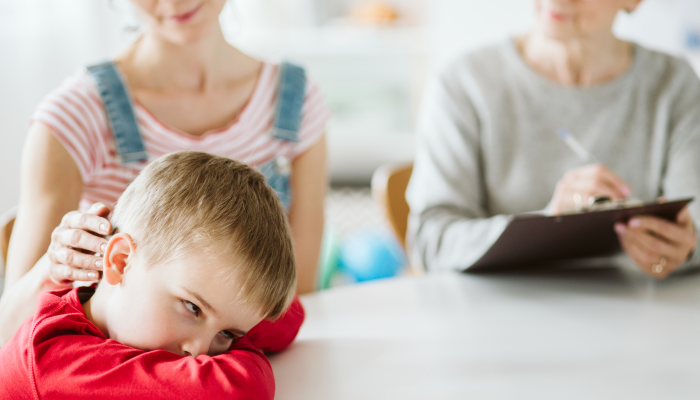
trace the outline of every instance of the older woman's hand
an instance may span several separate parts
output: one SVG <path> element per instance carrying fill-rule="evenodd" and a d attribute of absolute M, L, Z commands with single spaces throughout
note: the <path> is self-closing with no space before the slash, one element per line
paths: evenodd
<path fill-rule="evenodd" d="M 557 183 L 553 197 L 546 209 L 548 213 L 554 215 L 588 205 L 589 198 L 606 196 L 613 200 L 619 200 L 627 198 L 631 193 L 631 188 L 627 183 L 608 168 L 600 164 L 592 164 L 568 171 L 561 180 Z"/>
<path fill-rule="evenodd" d="M 110 213 L 110 209 L 101 203 L 95 203 L 86 214 L 75 211 L 70 212 L 64 216 L 60 225 L 53 231 L 49 248 L 47 254 L 49 262 L 48 275 L 52 282 L 61 285 L 65 285 L 75 281 L 94 281 L 99 279 L 102 268 L 102 257 L 97 255 L 104 253 L 108 242 L 102 236 L 111 233 L 111 224 L 105 217 Z"/>
<path fill-rule="evenodd" d="M 694 225 L 687 206 L 678 215 L 676 221 L 674 222 L 651 216 L 638 216 L 631 219 L 626 223 L 616 223 L 615 229 L 623 249 L 637 264 L 647 274 L 658 279 L 663 279 L 673 272 L 683 263 L 687 260 L 694 249 L 697 241 L 697 237 Z"/>

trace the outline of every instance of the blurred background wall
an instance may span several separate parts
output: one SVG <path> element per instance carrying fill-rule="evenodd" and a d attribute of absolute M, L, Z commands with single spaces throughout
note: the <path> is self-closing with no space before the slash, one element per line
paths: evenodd
<path fill-rule="evenodd" d="M 411 159 L 413 152 L 413 128 L 423 86 L 431 72 L 459 53 L 525 30 L 532 22 L 531 1 L 520 0 L 386 0 L 381 8 L 359 0 L 233 0 L 222 15 L 225 33 L 230 41 L 252 54 L 271 59 L 286 58 L 305 65 L 322 88 L 335 115 L 328 132 L 331 176 L 334 184 L 367 184 L 372 171 L 383 162 Z M 44 95 L 83 65 L 114 56 L 137 35 L 138 23 L 127 0 L 1 0 L 0 5 L 0 213 L 18 202 L 19 166 L 23 142 L 33 109 Z M 646 0 L 633 16 L 621 15 L 616 24 L 616 32 L 622 37 L 689 58 L 700 71 L 700 0 Z"/>

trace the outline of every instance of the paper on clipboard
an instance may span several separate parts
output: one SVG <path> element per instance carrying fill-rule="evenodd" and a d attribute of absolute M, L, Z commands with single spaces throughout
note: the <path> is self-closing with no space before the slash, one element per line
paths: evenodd
<path fill-rule="evenodd" d="M 549 216 L 534 214 L 520 214 L 511 216 L 507 227 L 490 249 L 476 262 L 465 270 L 470 271 L 478 271 L 497 268 L 511 268 L 519 266 L 584 258 L 612 256 L 622 251 L 614 227 L 615 222 L 626 221 L 637 215 L 652 215 L 669 220 L 674 220 L 679 212 L 694 199 L 689 198 L 662 203 L 654 202 L 630 207 L 583 211 L 578 213 Z"/>

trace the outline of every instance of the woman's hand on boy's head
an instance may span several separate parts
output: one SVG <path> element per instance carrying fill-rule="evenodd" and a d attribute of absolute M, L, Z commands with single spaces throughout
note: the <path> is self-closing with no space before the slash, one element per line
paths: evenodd
<path fill-rule="evenodd" d="M 102 269 L 103 265 L 102 257 L 94 254 L 103 254 L 108 242 L 103 236 L 108 235 L 112 229 L 111 224 L 105 217 L 110 214 L 110 209 L 101 203 L 96 203 L 85 213 L 75 211 L 69 212 L 64 216 L 60 225 L 53 231 L 49 248 L 47 253 L 50 265 L 48 273 L 51 280 L 58 284 L 65 284 L 74 281 L 93 281 L 99 279 L 99 273 Z"/>

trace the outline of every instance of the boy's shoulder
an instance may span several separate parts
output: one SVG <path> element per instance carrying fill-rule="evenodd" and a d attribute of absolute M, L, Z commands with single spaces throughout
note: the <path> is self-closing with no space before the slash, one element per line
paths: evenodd
<path fill-rule="evenodd" d="M 107 339 L 98 328 L 88 320 L 79 299 L 84 295 L 90 296 L 94 293 L 95 287 L 79 287 L 72 289 L 65 289 L 42 293 L 39 298 L 35 314 L 31 320 L 31 330 L 29 336 L 24 338 L 34 350 L 34 357 L 42 357 L 42 351 L 47 351 L 48 347 L 42 344 L 55 340 L 65 335 L 82 335 L 93 336 L 103 340 Z"/>
<path fill-rule="evenodd" d="M 2 349 L 9 349 L 15 346 L 25 347 L 29 346 L 28 350 L 36 357 L 41 356 L 33 347 L 40 344 L 44 341 L 66 334 L 81 334 L 95 336 L 105 339 L 104 335 L 87 319 L 79 300 L 81 292 L 95 292 L 93 287 L 79 287 L 41 293 L 39 296 L 35 314 L 26 320 L 14 336 Z"/>
<path fill-rule="evenodd" d="M 56 398 L 70 398 L 74 400 L 100 398 L 107 391 L 113 398 L 134 399 L 161 399 L 177 398 L 183 393 L 189 393 L 191 398 L 200 399 L 230 397 L 272 399 L 274 395 L 274 377 L 269 363 L 263 354 L 253 346 L 247 338 L 237 341 L 227 353 L 217 356 L 184 357 L 164 350 L 145 351 L 132 348 L 107 338 L 86 317 L 80 302 L 80 292 L 94 290 L 90 288 L 78 288 L 45 293 L 40 296 L 35 315 L 26 321 L 12 339 L 0 351 L 0 365 L 12 367 L 0 369 L 0 398 L 25 399 Z M 75 392 L 74 387 L 82 387 L 80 392 Z"/>
<path fill-rule="evenodd" d="M 42 293 L 39 298 L 34 316 L 27 319 L 9 342 L 0 349 L 0 365 L 10 365 L 14 368 L 0 368 L 0 381 L 12 383 L 0 385 L 0 398 L 32 399 L 38 397 L 34 373 L 35 365 L 34 360 L 45 357 L 46 346 L 42 348 L 41 344 L 53 337 L 61 335 L 61 331 L 77 326 L 81 318 L 87 322 L 78 299 L 78 289 L 66 289 L 57 291 Z"/>

